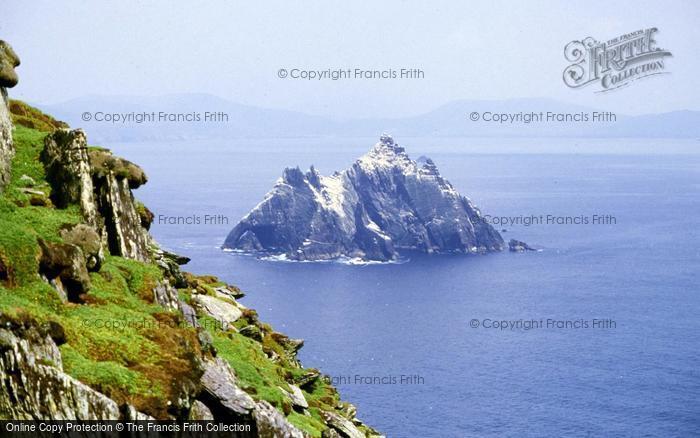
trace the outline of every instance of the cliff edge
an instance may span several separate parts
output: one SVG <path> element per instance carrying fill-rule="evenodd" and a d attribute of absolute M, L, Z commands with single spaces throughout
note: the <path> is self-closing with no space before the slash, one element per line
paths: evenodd
<path fill-rule="evenodd" d="M 179 268 L 189 259 L 163 251 L 147 232 L 154 215 L 135 198 L 133 191 L 148 181 L 145 173 L 136 165 L 102 148 L 88 145 L 86 135 L 19 101 L 7 101 L 5 87 L 17 83 L 13 68 L 19 62 L 9 46 L 0 41 L 0 180 L 3 190 L 0 195 L 0 419 L 73 420 L 210 420 L 247 425 L 250 432 L 241 436 L 282 437 L 354 437 L 377 436 L 377 432 L 357 419 L 354 405 L 344 402 L 318 369 L 303 367 L 296 356 L 304 341 L 292 339 L 259 320 L 257 313 L 241 304 L 242 291 L 213 277 L 192 275 Z"/>

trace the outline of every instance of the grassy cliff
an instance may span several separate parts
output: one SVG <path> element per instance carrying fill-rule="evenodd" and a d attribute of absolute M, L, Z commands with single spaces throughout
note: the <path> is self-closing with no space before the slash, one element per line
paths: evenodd
<path fill-rule="evenodd" d="M 44 147 L 44 137 L 54 129 L 65 125 L 19 101 L 11 101 L 10 108 L 13 114 L 15 155 L 12 165 L 12 179 L 4 193 L 0 195 L 0 312 L 6 320 L 25 321 L 50 328 L 61 352 L 65 372 L 119 403 L 128 403 L 144 413 L 157 418 L 179 418 L 186 414 L 180 410 L 177 399 L 195 388 L 202 372 L 197 365 L 198 358 L 216 355 L 226 360 L 235 371 L 240 387 L 256 400 L 266 400 L 283 413 L 289 422 L 310 436 L 319 436 L 329 427 L 323 413 L 334 412 L 354 420 L 354 407 L 340 401 L 337 391 L 318 375 L 318 370 L 301 368 L 295 356 L 297 347 L 289 339 L 258 320 L 256 312 L 248 308 L 232 327 L 225 327 L 208 315 L 198 312 L 199 328 L 187 324 L 180 312 L 166 309 L 154 301 L 153 290 L 166 275 L 156 262 L 142 262 L 107 254 L 98 272 L 89 272 L 91 288 L 80 303 L 66 302 L 39 273 L 40 241 L 62 243 L 61 231 L 68 224 L 81 223 L 81 212 L 76 204 L 57 209 L 51 201 L 52 190 L 39 157 Z M 185 274 L 185 284 L 177 290 L 181 301 L 192 304 L 192 294 L 216 296 L 216 287 L 223 285 L 214 277 Z M 303 411 L 295 408 L 289 399 L 290 383 L 300 387 L 309 407 Z M 356 421 L 358 428 L 368 436 L 375 432 Z"/>

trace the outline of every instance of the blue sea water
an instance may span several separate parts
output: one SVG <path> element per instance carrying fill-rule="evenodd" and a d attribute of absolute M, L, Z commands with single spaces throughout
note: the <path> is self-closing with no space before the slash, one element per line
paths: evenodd
<path fill-rule="evenodd" d="M 189 141 L 111 144 L 112 150 L 144 166 L 151 180 L 135 194 L 160 216 L 224 215 L 229 224 L 169 225 L 156 222 L 151 230 L 162 246 L 192 258 L 187 270 L 215 274 L 245 290 L 244 304 L 255 309 L 278 330 L 307 341 L 299 356 L 306 367 L 317 367 L 337 381 L 344 399 L 358 405 L 358 416 L 390 437 L 548 436 L 697 436 L 700 432 L 700 250 L 698 219 L 700 212 L 700 142 L 695 140 L 449 139 L 398 139 L 413 157 L 429 155 L 447 178 L 488 215 L 512 217 L 538 215 L 585 217 L 612 215 L 616 223 L 579 225 L 502 225 L 504 239 L 517 238 L 543 250 L 539 252 L 462 256 L 411 256 L 404 264 L 355 266 L 341 264 L 268 262 L 223 252 L 218 248 L 235 222 L 260 201 L 286 166 L 315 164 L 322 173 L 343 169 L 371 146 L 375 139 L 280 139 L 276 140 Z M 489 328 L 490 321 L 542 321 L 543 327 Z M 547 320 L 569 321 L 569 328 L 547 327 Z M 606 320 L 603 327 L 592 327 L 593 319 Z"/>

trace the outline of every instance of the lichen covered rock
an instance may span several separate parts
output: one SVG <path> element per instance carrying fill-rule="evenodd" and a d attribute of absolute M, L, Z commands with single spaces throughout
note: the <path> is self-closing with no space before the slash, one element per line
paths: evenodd
<path fill-rule="evenodd" d="M 242 418 L 249 415 L 255 407 L 255 403 L 251 396 L 238 387 L 236 377 L 233 370 L 227 362 L 220 358 L 215 359 L 205 362 L 204 369 L 204 373 L 201 379 L 203 390 L 202 398 L 213 414 L 215 419 L 238 418 Z"/>
<path fill-rule="evenodd" d="M 91 285 L 90 278 L 85 263 L 85 257 L 82 250 L 78 246 L 66 243 L 53 243 L 38 239 L 40 250 L 39 273 L 44 276 L 63 298 L 73 302 L 83 302 L 82 295 L 89 292 Z"/>
<path fill-rule="evenodd" d="M 4 41 L 0 40 L 0 194 L 10 181 L 11 162 L 14 155 L 12 132 L 12 121 L 8 105 L 8 100 L 6 88 L 12 87 L 16 85 L 18 81 L 17 75 L 14 69 L 20 62 L 18 57 L 9 45 Z"/>
<path fill-rule="evenodd" d="M 7 42 L 0 40 L 0 87 L 11 88 L 18 84 L 18 76 L 14 69 L 16 67 L 20 65 L 20 59 L 9 44 Z"/>
<path fill-rule="evenodd" d="M 234 304 L 212 296 L 197 294 L 192 299 L 194 304 L 198 307 L 206 314 L 215 319 L 225 327 L 226 327 L 238 320 L 242 315 L 242 310 Z"/>
<path fill-rule="evenodd" d="M 84 224 L 70 224 L 63 227 L 59 233 L 65 243 L 71 244 L 80 247 L 85 257 L 85 264 L 88 270 L 93 271 L 99 271 L 100 267 L 104 260 L 101 238 L 97 231 L 91 226 Z"/>
<path fill-rule="evenodd" d="M 4 418 L 48 420 L 116 420 L 120 418 L 119 405 L 111 399 L 73 378 L 63 372 L 60 353 L 54 341 L 47 335 L 32 327 L 16 326 L 9 330 L 6 324 L 0 331 L 0 412 Z"/>
<path fill-rule="evenodd" d="M 97 205 L 98 211 L 103 219 L 109 248 L 111 254 L 141 261 L 149 260 L 149 249 L 150 239 L 146 230 L 142 227 L 140 217 L 136 210 L 135 201 L 131 191 L 130 182 L 127 178 L 121 177 L 110 171 L 105 174 L 99 174 L 95 177 Z"/>
<path fill-rule="evenodd" d="M 87 142 L 85 134 L 82 130 L 57 129 L 45 138 L 45 145 L 40 157 L 45 167 L 47 181 L 52 185 L 51 199 L 54 205 L 59 208 L 65 208 L 72 204 L 79 204 L 86 223 L 95 226 L 99 226 L 98 218 L 91 173 L 87 150 Z"/>

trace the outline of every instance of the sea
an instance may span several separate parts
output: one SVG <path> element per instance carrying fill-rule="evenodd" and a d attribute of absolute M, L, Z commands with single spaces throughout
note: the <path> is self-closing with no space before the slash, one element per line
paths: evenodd
<path fill-rule="evenodd" d="M 480 255 L 435 255 L 405 254 L 400 264 L 306 263 L 273 261 L 221 251 L 220 247 L 233 225 L 260 201 L 288 166 L 315 167 L 324 175 L 346 168 L 378 140 L 374 138 L 291 138 L 281 139 L 181 140 L 103 144 L 143 167 L 150 181 L 134 193 L 157 215 L 151 231 L 161 246 L 192 259 L 185 269 L 200 274 L 214 274 L 246 292 L 241 303 L 258 311 L 262 320 L 290 336 L 306 340 L 299 356 L 304 366 L 321 369 L 338 387 L 343 399 L 357 405 L 359 418 L 390 437 L 625 436 L 687 437 L 700 435 L 700 147 L 699 139 L 395 138 L 413 158 L 430 156 L 447 179 L 486 214 L 505 238 L 524 241 L 539 251 Z"/>

